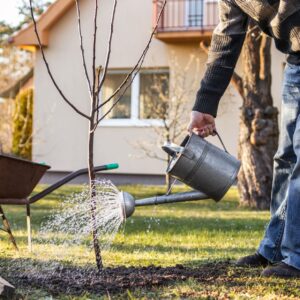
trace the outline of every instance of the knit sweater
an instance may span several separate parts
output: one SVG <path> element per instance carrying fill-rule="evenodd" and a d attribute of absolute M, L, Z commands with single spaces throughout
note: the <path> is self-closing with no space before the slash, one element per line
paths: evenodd
<path fill-rule="evenodd" d="M 279 50 L 287 55 L 287 61 L 292 64 L 300 64 L 300 0 L 219 0 L 220 21 L 213 34 L 208 59 L 206 71 L 198 92 L 193 110 L 216 116 L 219 102 L 225 91 L 230 81 L 244 42 L 250 18 L 256 22 L 262 31 L 274 38 L 275 44 Z"/>

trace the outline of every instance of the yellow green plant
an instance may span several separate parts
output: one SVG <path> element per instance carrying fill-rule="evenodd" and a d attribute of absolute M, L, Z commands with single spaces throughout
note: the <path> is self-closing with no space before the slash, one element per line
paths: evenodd
<path fill-rule="evenodd" d="M 13 154 L 26 159 L 31 159 L 32 155 L 32 134 L 33 112 L 33 89 L 29 88 L 20 92 L 17 96 L 15 100 L 15 108 L 13 118 L 13 129 L 12 150 Z"/>

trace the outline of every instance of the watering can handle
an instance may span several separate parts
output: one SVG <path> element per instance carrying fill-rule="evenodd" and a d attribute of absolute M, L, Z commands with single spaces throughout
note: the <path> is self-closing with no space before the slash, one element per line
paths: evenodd
<path fill-rule="evenodd" d="M 218 138 L 225 152 L 229 154 L 229 153 L 221 137 L 217 131 L 215 130 L 213 131 L 215 135 L 217 135 Z"/>
<path fill-rule="evenodd" d="M 229 154 L 229 153 L 221 137 L 217 131 L 215 130 L 213 131 L 215 135 L 217 135 L 218 138 L 225 152 Z M 187 135 L 181 144 L 182 145 L 184 146 L 186 144 L 190 137 L 191 136 Z"/>

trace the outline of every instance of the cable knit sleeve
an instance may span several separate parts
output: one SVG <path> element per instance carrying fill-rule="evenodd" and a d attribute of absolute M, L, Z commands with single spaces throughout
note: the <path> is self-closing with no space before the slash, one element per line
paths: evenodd
<path fill-rule="evenodd" d="M 199 88 L 193 110 L 210 114 L 216 117 L 219 102 L 225 91 L 230 81 L 244 42 L 247 28 L 248 26 L 248 17 L 234 2 L 234 0 L 220 0 L 219 3 L 220 21 L 213 33 L 208 59 L 206 71 Z"/>

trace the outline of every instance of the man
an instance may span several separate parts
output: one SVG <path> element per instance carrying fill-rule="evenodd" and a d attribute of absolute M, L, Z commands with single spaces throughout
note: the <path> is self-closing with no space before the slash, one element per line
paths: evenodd
<path fill-rule="evenodd" d="M 220 16 L 220 22 L 213 34 L 206 72 L 202 81 L 192 113 L 188 130 L 204 137 L 213 134 L 215 127 L 215 118 L 217 114 L 218 103 L 229 83 L 245 38 L 249 20 L 253 19 L 264 32 L 274 38 L 275 44 L 280 51 L 287 54 L 287 65 L 285 71 L 283 86 L 283 92 L 281 129 L 279 147 L 274 159 L 274 176 L 272 190 L 271 213 L 271 220 L 266 230 L 265 235 L 256 253 L 242 258 L 237 261 L 238 266 L 266 266 L 262 273 L 263 276 L 292 277 L 300 277 L 300 0 L 219 0 Z"/>

